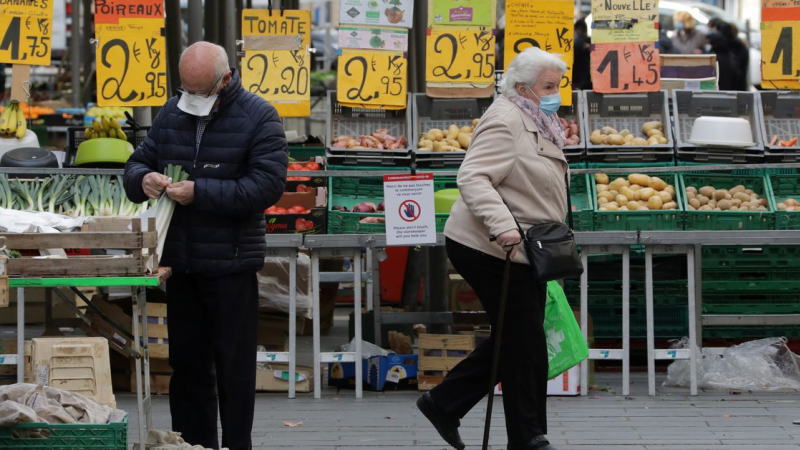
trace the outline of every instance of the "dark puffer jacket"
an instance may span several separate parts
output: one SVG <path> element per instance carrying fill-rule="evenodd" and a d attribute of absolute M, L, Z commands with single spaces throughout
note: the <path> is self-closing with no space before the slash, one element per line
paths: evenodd
<path fill-rule="evenodd" d="M 218 110 L 213 113 L 203 132 L 200 145 L 196 147 L 199 118 L 177 109 L 178 97 L 171 98 L 156 117 L 146 139 L 138 147 L 125 166 L 124 184 L 127 195 L 133 202 L 144 202 L 147 198 L 142 189 L 142 179 L 151 171 L 163 172 L 168 164 L 180 164 L 195 183 L 194 202 L 187 206 L 176 205 L 160 264 L 171 267 L 175 272 L 187 272 L 210 276 L 218 276 L 257 270 L 263 266 L 266 248 L 264 210 L 279 199 L 284 189 L 288 161 L 286 140 L 282 124 L 274 107 L 264 100 L 242 88 L 238 73 L 234 71 L 233 80 L 220 92 Z"/>

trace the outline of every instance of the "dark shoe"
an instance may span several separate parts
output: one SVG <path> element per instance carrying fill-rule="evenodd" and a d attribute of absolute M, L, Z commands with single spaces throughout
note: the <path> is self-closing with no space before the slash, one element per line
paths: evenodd
<path fill-rule="evenodd" d="M 556 450 L 556 448 L 552 446 L 544 435 L 540 435 L 535 437 L 531 440 L 526 448 L 533 450 L 533 449 L 538 450 Z"/>
<path fill-rule="evenodd" d="M 447 416 L 439 411 L 435 405 L 429 393 L 425 392 L 417 401 L 416 404 L 419 409 L 431 423 L 443 439 L 454 448 L 462 450 L 466 447 L 461 438 L 458 431 L 460 424 L 459 420 Z"/>

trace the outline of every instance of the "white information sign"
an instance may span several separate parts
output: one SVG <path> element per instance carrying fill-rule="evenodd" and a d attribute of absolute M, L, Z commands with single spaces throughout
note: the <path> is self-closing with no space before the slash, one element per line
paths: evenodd
<path fill-rule="evenodd" d="M 433 174 L 420 174 L 416 175 L 384 175 L 385 221 L 386 225 L 387 245 L 405 245 L 432 244 L 436 242 L 435 212 L 433 190 Z"/>

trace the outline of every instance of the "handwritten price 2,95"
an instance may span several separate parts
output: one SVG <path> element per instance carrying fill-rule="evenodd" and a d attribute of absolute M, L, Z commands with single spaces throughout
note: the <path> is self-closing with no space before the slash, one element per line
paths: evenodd
<path fill-rule="evenodd" d="M 106 40 L 101 38 L 101 45 L 99 53 L 98 76 L 99 92 L 99 103 L 109 105 L 161 104 L 167 98 L 165 62 L 163 56 L 164 46 L 163 37 L 150 37 L 134 41 L 130 45 L 128 40 L 117 37 Z"/>
<path fill-rule="evenodd" d="M 591 57 L 591 66 L 593 87 L 595 91 L 608 93 L 617 92 L 638 92 L 655 91 L 660 88 L 659 57 L 659 52 L 652 43 L 603 43 L 593 45 Z"/>
<path fill-rule="evenodd" d="M 486 29 L 462 28 L 458 29 L 446 28 L 442 29 L 432 28 L 427 39 L 426 81 L 433 82 L 485 82 L 494 80 L 495 65 L 494 60 L 495 37 L 491 30 Z"/>
<path fill-rule="evenodd" d="M 406 87 L 407 61 L 401 52 L 351 51 L 345 50 L 340 59 L 338 73 L 338 85 L 337 90 L 344 93 L 344 99 L 338 94 L 340 101 L 358 103 L 394 105 L 404 106 L 406 101 Z"/>

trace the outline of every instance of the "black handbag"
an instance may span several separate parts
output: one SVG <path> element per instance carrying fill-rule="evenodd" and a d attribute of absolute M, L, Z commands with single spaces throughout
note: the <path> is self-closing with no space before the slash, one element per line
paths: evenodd
<path fill-rule="evenodd" d="M 574 239 L 572 230 L 573 224 L 573 218 L 568 178 L 565 173 L 565 180 L 567 192 L 568 216 L 569 226 L 561 222 L 545 222 L 532 225 L 525 233 L 515 217 L 515 221 L 523 238 L 523 245 L 535 278 L 542 282 L 563 279 L 571 279 L 578 278 L 583 272 L 583 266 Z"/>

